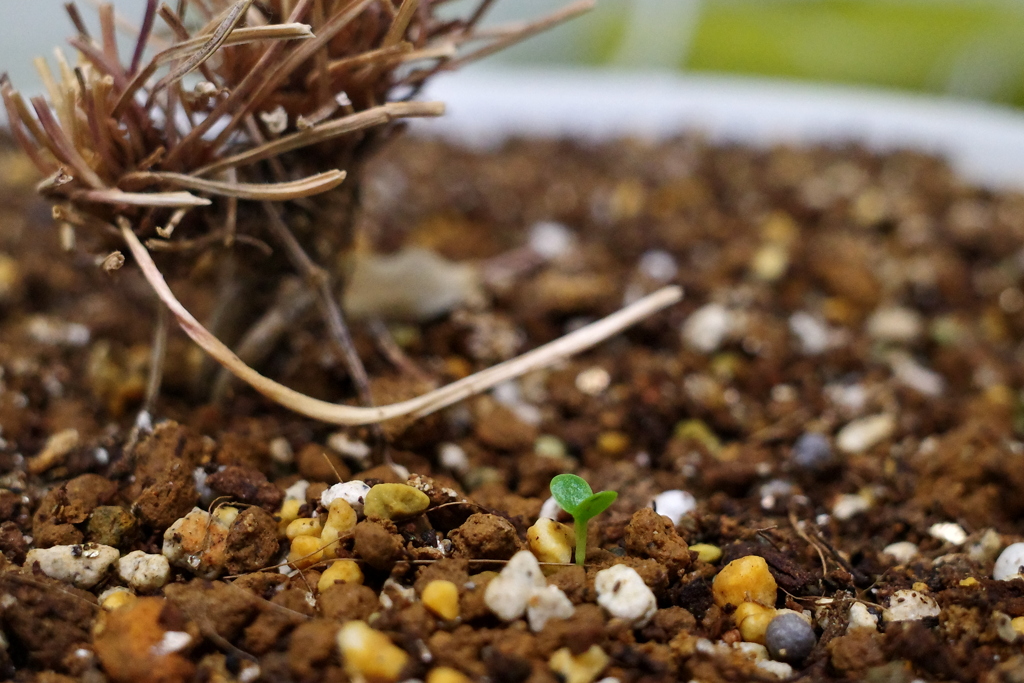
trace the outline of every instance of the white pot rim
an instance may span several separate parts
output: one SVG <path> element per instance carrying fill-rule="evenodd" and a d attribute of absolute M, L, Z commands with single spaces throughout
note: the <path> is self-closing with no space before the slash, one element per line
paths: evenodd
<path fill-rule="evenodd" d="M 417 132 L 488 146 L 514 135 L 563 136 L 604 139 L 620 136 L 665 137 L 696 130 L 715 142 L 735 142 L 761 146 L 780 144 L 841 144 L 856 142 L 875 150 L 910 149 L 944 156 L 963 178 L 991 188 L 1024 188 L 1024 113 L 998 105 L 866 88 L 802 83 L 761 78 L 577 69 L 505 69 L 479 68 L 436 79 L 424 95 L 447 103 L 448 113 L 440 119 L 416 122 Z"/>

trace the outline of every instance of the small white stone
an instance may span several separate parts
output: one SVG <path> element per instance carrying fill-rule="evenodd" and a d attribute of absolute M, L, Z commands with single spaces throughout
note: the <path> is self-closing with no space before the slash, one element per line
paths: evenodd
<path fill-rule="evenodd" d="M 891 555 L 898 563 L 904 565 L 909 563 L 919 554 L 919 549 L 917 545 L 908 541 L 900 541 L 888 545 L 882 551 L 883 554 Z"/>
<path fill-rule="evenodd" d="M 801 311 L 789 316 L 789 329 L 799 342 L 802 352 L 806 355 L 817 355 L 827 351 L 830 345 L 831 333 L 826 323 L 806 312 Z"/>
<path fill-rule="evenodd" d="M 294 463 L 294 452 L 288 440 L 283 437 L 278 437 L 271 440 L 268 446 L 268 449 L 273 460 L 278 463 L 284 465 L 288 465 Z"/>
<path fill-rule="evenodd" d="M 28 552 L 25 567 L 32 567 L 37 564 L 41 572 L 51 578 L 67 582 L 79 588 L 88 589 L 99 583 L 113 564 L 118 560 L 120 553 L 116 548 L 98 544 L 85 544 L 83 545 L 60 545 L 44 549 L 33 549 Z"/>
<path fill-rule="evenodd" d="M 530 229 L 528 240 L 529 247 L 545 260 L 552 260 L 568 252 L 575 244 L 575 236 L 567 227 L 560 223 L 552 221 L 541 221 L 533 225 Z"/>
<path fill-rule="evenodd" d="M 897 381 L 911 389 L 925 396 L 932 397 L 938 397 L 944 393 L 945 381 L 942 375 L 920 364 L 908 354 L 904 353 L 892 354 L 889 360 L 890 366 Z"/>
<path fill-rule="evenodd" d="M 829 400 L 847 417 L 852 417 L 861 414 L 866 405 L 868 397 L 866 388 L 860 383 L 845 384 L 841 383 L 826 385 L 825 393 Z"/>
<path fill-rule="evenodd" d="M 693 312 L 683 324 L 682 333 L 684 342 L 691 348 L 702 353 L 712 353 L 720 347 L 734 327 L 734 314 L 722 305 L 717 303 L 709 303 Z"/>
<path fill-rule="evenodd" d="M 304 479 L 300 479 L 287 488 L 286 487 L 284 500 L 296 500 L 305 503 L 307 491 L 310 485 L 310 482 Z"/>
<path fill-rule="evenodd" d="M 995 563 L 993 574 L 993 579 L 1004 581 L 1022 577 L 1021 568 L 1024 567 L 1024 542 L 1019 542 L 1007 546 L 1000 554 Z"/>
<path fill-rule="evenodd" d="M 350 439 L 348 435 L 341 430 L 330 435 L 327 440 L 326 445 L 332 450 L 346 458 L 352 460 L 362 463 L 366 462 L 371 454 L 371 450 L 370 446 L 361 441 Z"/>
<path fill-rule="evenodd" d="M 937 617 L 941 611 L 934 599 L 917 590 L 904 589 L 894 592 L 889 601 L 889 607 L 884 611 L 883 615 L 886 622 L 912 621 L 924 619 L 930 617 Z"/>
<path fill-rule="evenodd" d="M 942 522 L 931 525 L 929 529 L 929 534 L 935 538 L 954 545 L 961 545 L 966 541 L 968 536 L 965 530 L 958 524 L 950 522 Z"/>
<path fill-rule="evenodd" d="M 146 592 L 155 591 L 167 584 L 170 576 L 170 565 L 168 559 L 160 554 L 148 554 L 142 551 L 133 551 L 118 560 L 118 573 L 134 590 Z"/>
<path fill-rule="evenodd" d="M 460 446 L 454 443 L 442 443 L 439 448 L 439 462 L 445 468 L 457 474 L 462 475 L 469 471 L 470 465 L 469 459 L 464 449 Z"/>
<path fill-rule="evenodd" d="M 966 549 L 969 557 L 976 562 L 985 563 L 993 561 L 999 553 L 1002 543 L 1000 535 L 993 529 L 989 528 L 984 531 L 978 540 L 969 544 Z"/>
<path fill-rule="evenodd" d="M 991 618 L 993 624 L 996 628 L 997 635 L 1006 643 L 1011 644 L 1019 639 L 1019 635 L 1013 627 L 1011 617 L 1005 613 L 997 610 L 993 612 Z"/>
<path fill-rule="evenodd" d="M 159 642 L 151 647 L 151 653 L 156 657 L 161 657 L 181 651 L 191 643 L 192 637 L 187 632 L 181 631 L 167 631 Z"/>
<path fill-rule="evenodd" d="M 910 343 L 919 338 L 924 329 L 924 323 L 920 314 L 915 310 L 904 307 L 889 307 L 876 310 L 867 321 L 866 326 L 868 335 L 876 340 L 895 343 Z"/>
<path fill-rule="evenodd" d="M 849 617 L 847 629 L 847 633 L 857 629 L 864 629 L 877 630 L 877 618 L 863 603 L 854 602 L 849 611 Z"/>
<path fill-rule="evenodd" d="M 696 509 L 697 502 L 694 496 L 687 491 L 679 490 L 667 490 L 654 497 L 652 504 L 658 514 L 668 517 L 674 525 L 678 525 L 684 516 Z"/>
<path fill-rule="evenodd" d="M 532 631 L 537 632 L 543 629 L 547 622 L 551 619 L 567 619 L 573 616 L 575 609 L 573 604 L 561 589 L 556 586 L 551 585 L 541 588 L 533 588 L 529 597 L 526 612 L 528 622 Z"/>
<path fill-rule="evenodd" d="M 604 368 L 598 367 L 591 367 L 579 373 L 575 380 L 575 385 L 578 390 L 589 396 L 598 396 L 604 392 L 610 384 L 611 378 L 609 374 Z"/>
<path fill-rule="evenodd" d="M 756 667 L 780 679 L 788 679 L 792 677 L 794 672 L 792 666 L 788 663 L 771 660 L 761 660 L 756 662 Z"/>
<path fill-rule="evenodd" d="M 641 255 L 638 265 L 638 270 L 646 276 L 658 282 L 668 282 L 674 279 L 678 273 L 678 265 L 674 257 L 669 253 L 663 250 L 650 250 Z"/>
<path fill-rule="evenodd" d="M 520 551 L 513 556 L 499 574 L 487 586 L 484 597 L 484 602 L 492 612 L 504 621 L 511 621 L 520 618 L 526 612 L 529 601 L 535 589 L 544 588 L 547 584 L 536 557 L 530 551 Z"/>
<path fill-rule="evenodd" d="M 843 494 L 838 496 L 833 504 L 832 511 L 832 515 L 837 519 L 841 521 L 845 521 L 870 509 L 872 502 L 869 498 L 862 494 Z"/>
<path fill-rule="evenodd" d="M 81 347 L 89 343 L 91 335 L 89 328 L 79 323 L 73 323 L 43 315 L 35 315 L 28 322 L 28 334 L 36 341 L 42 344 L 58 346 Z"/>
<path fill-rule="evenodd" d="M 345 500 L 358 514 L 362 514 L 365 498 L 371 487 L 364 482 L 359 480 L 352 480 L 352 481 L 336 484 L 325 490 L 321 495 L 321 503 L 325 508 L 329 508 L 331 503 L 335 500 L 340 499 Z"/>
<path fill-rule="evenodd" d="M 238 677 L 239 683 L 255 683 L 260 677 L 262 672 L 260 666 L 253 662 L 242 660 Z"/>
<path fill-rule="evenodd" d="M 203 505 L 208 505 L 217 497 L 213 491 L 205 482 L 209 476 L 203 467 L 196 467 L 193 471 L 193 481 L 200 499 Z"/>
<path fill-rule="evenodd" d="M 841 451 L 852 454 L 864 452 L 874 446 L 888 438 L 895 432 L 896 422 L 893 416 L 884 413 L 864 417 L 854 420 L 843 427 L 836 436 L 836 445 Z"/>
<path fill-rule="evenodd" d="M 647 624 L 657 610 L 657 602 L 653 593 L 640 576 L 633 568 L 621 564 L 612 566 L 597 573 L 595 583 L 598 604 L 613 617 L 622 619 L 637 627 L 641 627 Z"/>
<path fill-rule="evenodd" d="M 765 646 L 757 643 L 741 641 L 732 644 L 733 649 L 740 652 L 753 661 L 761 661 L 769 659 L 769 652 Z"/>
<path fill-rule="evenodd" d="M 554 520 L 557 520 L 562 508 L 553 497 L 548 497 L 542 505 L 539 516 L 541 518 L 546 518 Z"/>

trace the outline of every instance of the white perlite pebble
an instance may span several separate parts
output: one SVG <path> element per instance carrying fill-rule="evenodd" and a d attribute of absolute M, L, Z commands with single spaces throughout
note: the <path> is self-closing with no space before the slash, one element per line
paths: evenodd
<path fill-rule="evenodd" d="M 329 436 L 326 443 L 329 448 L 346 458 L 361 463 L 367 461 L 371 453 L 371 449 L 369 445 L 361 441 L 350 439 L 345 432 L 340 431 L 334 433 Z"/>
<path fill-rule="evenodd" d="M 183 631 L 167 631 L 159 642 L 152 646 L 150 651 L 153 656 L 158 657 L 162 657 L 166 655 L 181 651 L 191 643 L 192 639 L 191 635 Z"/>
<path fill-rule="evenodd" d="M 103 578 L 114 562 L 118 560 L 120 553 L 115 547 L 97 544 L 86 544 L 82 545 L 60 545 L 44 549 L 33 549 L 28 552 L 25 567 L 31 567 L 37 564 L 41 572 L 51 578 L 67 582 L 78 588 L 88 589 L 96 585 Z"/>
<path fill-rule="evenodd" d="M 278 437 L 271 440 L 268 445 L 268 449 L 273 460 L 278 463 L 284 465 L 291 465 L 294 461 L 294 452 L 288 440 L 283 437 Z"/>
<path fill-rule="evenodd" d="M 993 579 L 1004 581 L 1022 577 L 1021 568 L 1024 567 L 1024 542 L 1019 542 L 1009 545 L 1004 549 L 996 560 L 993 572 Z"/>
<path fill-rule="evenodd" d="M 681 490 L 667 490 L 654 497 L 652 504 L 658 514 L 668 517 L 674 525 L 678 525 L 684 516 L 696 509 L 696 500 L 691 493 Z"/>
<path fill-rule="evenodd" d="M 485 604 L 496 616 L 505 621 L 511 621 L 520 618 L 526 611 L 531 597 L 536 589 L 544 589 L 547 584 L 536 557 L 530 551 L 520 551 L 513 556 L 499 574 L 487 586 L 484 597 Z"/>
<path fill-rule="evenodd" d="M 868 320 L 866 326 L 869 336 L 877 340 L 896 343 L 909 343 L 914 341 L 923 333 L 924 325 L 921 315 L 915 310 L 903 307 L 890 307 L 876 310 Z"/>
<path fill-rule="evenodd" d="M 941 611 L 935 600 L 919 591 L 905 589 L 894 592 L 889 601 L 889 607 L 884 611 L 883 616 L 886 622 L 914 621 L 932 617 L 937 617 Z"/>
<path fill-rule="evenodd" d="M 806 312 L 796 312 L 789 319 L 789 328 L 791 332 L 799 341 L 802 353 L 806 355 L 817 355 L 829 350 L 831 335 L 828 326 L 817 318 Z"/>
<path fill-rule="evenodd" d="M 913 560 L 918 554 L 919 550 L 917 545 L 908 541 L 901 541 L 890 544 L 882 550 L 882 554 L 887 554 L 894 558 L 900 564 L 907 564 Z"/>
<path fill-rule="evenodd" d="M 833 504 L 831 513 L 837 519 L 841 521 L 845 521 L 850 519 L 855 516 L 864 512 L 871 508 L 872 502 L 870 498 L 862 494 L 843 494 L 838 496 Z"/>
<path fill-rule="evenodd" d="M 847 629 L 847 633 L 857 629 L 864 629 L 877 630 L 877 617 L 869 611 L 869 610 L 863 603 L 855 602 L 850 609 Z"/>
<path fill-rule="evenodd" d="M 641 627 L 647 624 L 657 610 L 657 602 L 653 593 L 640 576 L 633 568 L 623 565 L 615 565 L 596 574 L 595 583 L 598 604 L 612 616 L 630 622 L 633 626 Z"/>
<path fill-rule="evenodd" d="M 968 536 L 965 530 L 958 524 L 950 522 L 934 523 L 929 529 L 929 534 L 935 538 L 954 545 L 961 545 L 966 541 Z"/>
<path fill-rule="evenodd" d="M 306 493 L 310 485 L 310 481 L 303 479 L 297 481 L 286 489 L 284 500 L 296 500 L 304 503 L 306 499 Z"/>
<path fill-rule="evenodd" d="M 756 663 L 756 667 L 780 679 L 787 679 L 793 676 L 794 671 L 791 665 L 787 663 L 770 660 L 761 660 Z"/>
<path fill-rule="evenodd" d="M 674 257 L 668 252 L 661 250 L 650 250 L 641 255 L 638 265 L 638 269 L 646 276 L 658 282 L 668 282 L 675 278 L 678 273 L 678 265 Z"/>
<path fill-rule="evenodd" d="M 325 508 L 329 508 L 331 503 L 338 499 L 344 500 L 360 515 L 362 514 L 365 498 L 371 487 L 364 482 L 359 480 L 352 480 L 352 481 L 336 484 L 325 490 L 321 495 L 321 503 Z"/>
<path fill-rule="evenodd" d="M 857 419 L 844 426 L 836 436 L 836 445 L 841 451 L 853 454 L 863 452 L 883 441 L 891 436 L 895 430 L 896 424 L 894 417 L 888 414 L 878 414 Z"/>
<path fill-rule="evenodd" d="M 445 468 L 457 474 L 462 475 L 469 471 L 470 465 L 469 459 L 464 449 L 460 446 L 454 443 L 442 443 L 438 450 L 439 463 Z"/>
<path fill-rule="evenodd" d="M 530 229 L 528 240 L 529 247 L 545 260 L 552 260 L 568 252 L 573 246 L 575 242 L 575 236 L 565 225 L 552 221 L 541 221 L 533 225 Z"/>
<path fill-rule="evenodd" d="M 118 560 L 118 572 L 121 578 L 129 584 L 135 590 L 144 592 L 155 591 L 167 584 L 170 576 L 170 565 L 168 560 L 165 556 L 158 554 L 148 554 L 142 551 L 133 551 Z"/>
<path fill-rule="evenodd" d="M 545 518 L 557 520 L 562 508 L 553 497 L 548 497 L 542 505 L 539 515 L 540 518 Z"/>
<path fill-rule="evenodd" d="M 999 553 L 1002 543 L 1000 535 L 993 529 L 990 528 L 985 530 L 977 540 L 967 545 L 965 549 L 969 557 L 976 562 L 985 563 L 993 561 Z"/>
<path fill-rule="evenodd" d="M 732 329 L 734 324 L 734 315 L 721 304 L 710 303 L 698 309 L 688 317 L 683 325 L 682 332 L 684 342 L 693 349 L 705 353 L 711 353 L 717 350 L 725 340 Z"/>
<path fill-rule="evenodd" d="M 931 397 L 937 397 L 943 394 L 945 387 L 945 380 L 940 374 L 920 364 L 908 354 L 904 353 L 892 354 L 889 360 L 894 376 L 899 382 L 923 395 Z"/>
<path fill-rule="evenodd" d="M 533 632 L 540 632 L 550 619 L 567 619 L 573 616 L 575 609 L 573 604 L 561 589 L 556 586 L 549 585 L 542 588 L 533 588 L 529 598 L 526 612 L 529 625 Z"/>

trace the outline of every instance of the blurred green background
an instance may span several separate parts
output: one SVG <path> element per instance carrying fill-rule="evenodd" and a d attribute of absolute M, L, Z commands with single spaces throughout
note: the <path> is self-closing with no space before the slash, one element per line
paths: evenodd
<path fill-rule="evenodd" d="M 516 63 L 565 62 L 680 69 L 688 71 L 772 76 L 804 80 L 872 85 L 990 100 L 1024 106 L 1024 2 L 1018 0 L 684 0 L 599 0 L 597 11 L 554 34 L 540 37 L 503 57 Z M 507 0 L 495 9 L 495 16 L 539 12 L 558 5 L 552 0 Z"/>
<path fill-rule="evenodd" d="M 1024 0 L 599 0 L 595 12 L 495 58 L 493 64 L 580 64 L 758 75 L 881 86 L 1014 103 L 1024 107 Z M 50 53 L 50 48 L 71 31 L 60 0 L 1 0 L 7 13 L 0 29 L 0 69 L 11 70 L 16 82 L 35 82 L 30 57 Z M 557 9 L 570 0 L 497 0 L 489 18 L 492 22 L 521 20 Z M 132 18 L 141 16 L 144 0 L 112 0 L 119 11 Z M 480 0 L 453 0 L 449 8 L 453 11 Z M 88 1 L 81 1 L 82 10 L 91 15 Z"/>

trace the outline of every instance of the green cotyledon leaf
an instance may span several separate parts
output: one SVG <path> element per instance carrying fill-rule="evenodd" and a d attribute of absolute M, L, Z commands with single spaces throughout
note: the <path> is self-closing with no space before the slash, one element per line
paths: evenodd
<path fill-rule="evenodd" d="M 577 520 L 588 520 L 596 516 L 607 509 L 617 498 L 618 494 L 614 491 L 604 491 L 594 494 L 583 501 L 577 506 L 574 516 Z"/>
<path fill-rule="evenodd" d="M 593 492 L 589 484 L 579 476 L 571 474 L 561 474 L 554 477 L 550 484 L 550 490 L 552 495 L 563 510 L 576 517 L 578 508 L 582 503 L 593 496 Z"/>

